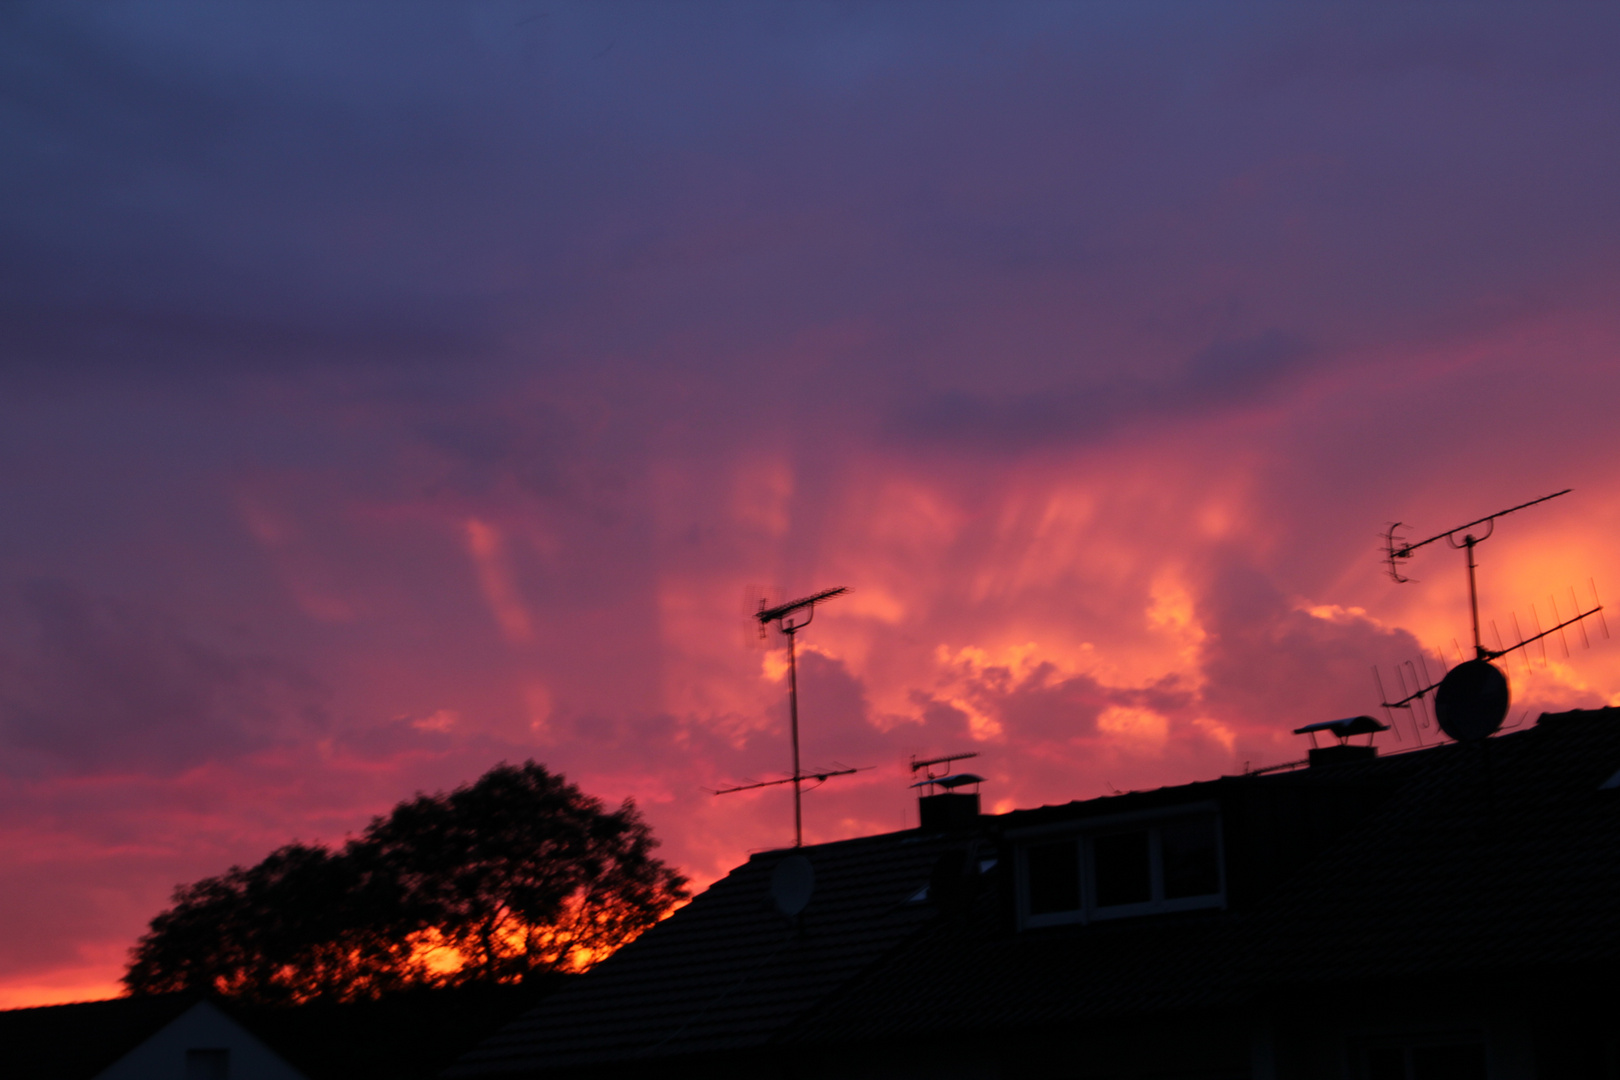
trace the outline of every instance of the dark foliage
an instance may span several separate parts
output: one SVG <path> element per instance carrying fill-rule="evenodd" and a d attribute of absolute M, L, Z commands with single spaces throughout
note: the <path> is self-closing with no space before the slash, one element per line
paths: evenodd
<path fill-rule="evenodd" d="M 684 878 L 652 855 L 656 842 L 631 801 L 612 812 L 565 780 L 532 763 L 497 766 L 472 785 L 402 803 L 337 851 L 297 843 L 281 848 L 258 864 L 176 889 L 172 908 L 158 915 L 133 951 L 123 982 L 133 995 L 193 989 L 260 1003 L 366 999 L 410 987 L 516 983 L 545 973 L 581 970 L 637 935 L 687 895 Z"/>

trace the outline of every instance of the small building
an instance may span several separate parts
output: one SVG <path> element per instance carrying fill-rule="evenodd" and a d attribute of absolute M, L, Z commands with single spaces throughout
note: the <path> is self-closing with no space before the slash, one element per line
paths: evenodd
<path fill-rule="evenodd" d="M 1314 754 L 1310 765 L 993 815 L 978 814 L 976 796 L 949 792 L 924 798 L 924 828 L 755 855 L 663 923 L 488 1040 L 445 1073 L 456 1080 L 573 1077 L 1189 1077 L 1267 1080 L 1468 1080 L 1620 1076 L 1620 1024 L 1612 974 L 1620 961 L 1620 709 L 1545 714 L 1534 726 L 1470 745 L 1451 743 L 1377 757 L 1368 752 Z"/>

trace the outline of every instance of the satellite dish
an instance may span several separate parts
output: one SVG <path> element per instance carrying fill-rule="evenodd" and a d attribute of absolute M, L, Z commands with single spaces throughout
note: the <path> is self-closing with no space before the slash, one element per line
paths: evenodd
<path fill-rule="evenodd" d="M 1484 660 L 1476 659 L 1461 663 L 1451 670 L 1439 684 L 1435 697 L 1435 711 L 1439 725 L 1446 734 L 1458 742 L 1471 742 L 1484 739 L 1498 730 L 1508 711 L 1510 698 L 1508 681 L 1498 668 Z"/>
<path fill-rule="evenodd" d="M 783 914 L 791 918 L 798 915 L 807 907 L 814 889 L 814 872 L 810 861 L 802 855 L 792 854 L 781 860 L 774 869 L 771 882 L 771 893 L 776 908 Z"/>

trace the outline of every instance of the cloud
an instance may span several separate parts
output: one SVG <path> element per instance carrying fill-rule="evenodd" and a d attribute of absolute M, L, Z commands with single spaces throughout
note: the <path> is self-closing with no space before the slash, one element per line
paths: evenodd
<path fill-rule="evenodd" d="M 208 761 L 251 753 L 277 743 L 317 736 L 326 725 L 319 684 L 306 673 L 271 659 L 231 653 L 189 638 L 169 617 L 123 604 L 97 603 L 63 582 L 42 580 L 21 588 L 13 598 L 23 618 L 9 627 L 10 645 L 0 656 L 5 688 L 0 694 L 0 738 L 8 748 L 9 774 L 96 773 L 129 769 L 174 773 Z"/>
<path fill-rule="evenodd" d="M 518 642 L 530 640 L 533 635 L 532 619 L 517 590 L 503 551 L 503 542 L 499 532 L 487 523 L 470 518 L 466 524 L 468 550 L 477 568 L 479 581 L 492 613 L 509 641 Z"/>
<path fill-rule="evenodd" d="M 1264 400 L 1306 370 L 1313 348 L 1294 335 L 1273 327 L 1256 336 L 1235 340 L 1219 340 L 1198 351 L 1172 380 L 1156 383 L 1130 377 L 1003 398 L 951 390 L 897 405 L 890 421 L 890 430 L 911 440 L 957 447 L 971 452 L 989 449 L 1021 451 L 1048 445 L 1082 445 L 1107 439 L 1125 427 L 1151 419 L 1172 420 L 1180 416 L 1245 405 Z"/>

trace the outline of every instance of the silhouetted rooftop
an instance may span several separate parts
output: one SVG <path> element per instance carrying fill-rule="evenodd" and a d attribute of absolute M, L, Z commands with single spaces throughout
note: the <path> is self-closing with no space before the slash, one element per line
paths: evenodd
<path fill-rule="evenodd" d="M 1076 1022 L 1241 1008 L 1269 996 L 1309 994 L 1360 982 L 1613 965 L 1620 957 L 1620 791 L 1599 789 L 1620 765 L 1620 709 L 1545 715 L 1534 727 L 1472 745 L 1449 744 L 1397 755 L 1288 772 L 1241 776 L 985 817 L 971 834 L 902 832 L 804 848 L 818 879 L 799 932 L 771 905 L 771 872 L 790 850 L 756 855 L 679 912 L 459 1062 L 450 1076 L 569 1071 L 591 1065 L 648 1066 L 777 1046 L 786 1058 L 820 1047 L 907 1043 L 977 1032 L 1055 1028 Z M 1218 907 L 1037 928 L 1019 927 L 1012 867 L 1020 836 L 1195 803 L 1219 808 L 1228 884 Z"/>
<path fill-rule="evenodd" d="M 536 987 L 474 987 L 403 992 L 376 1001 L 285 1007 L 254 1007 L 213 999 L 220 1009 L 311 1080 L 417 1080 L 434 1076 L 461 1053 L 543 998 L 545 992 L 568 977 L 557 977 Z M 9 1080 L 90 1080 L 199 1002 L 197 995 L 166 994 L 0 1011 L 0 1075 Z"/>
<path fill-rule="evenodd" d="M 906 832 L 807 847 L 816 874 L 813 896 L 797 925 L 777 910 L 771 897 L 771 874 L 792 848 L 755 855 L 670 918 L 615 954 L 557 997 L 556 1007 L 527 1016 L 478 1048 L 451 1075 L 585 1063 L 602 1057 L 675 1056 L 763 1044 L 866 966 L 917 931 L 934 913 L 927 904 L 911 902 L 942 853 L 961 842 L 950 837 Z"/>
<path fill-rule="evenodd" d="M 0 1011 L 0 1054 L 4 1054 L 4 1075 L 12 1080 L 89 1080 L 187 1010 L 197 999 L 182 995 L 164 995 L 16 1009 Z"/>

